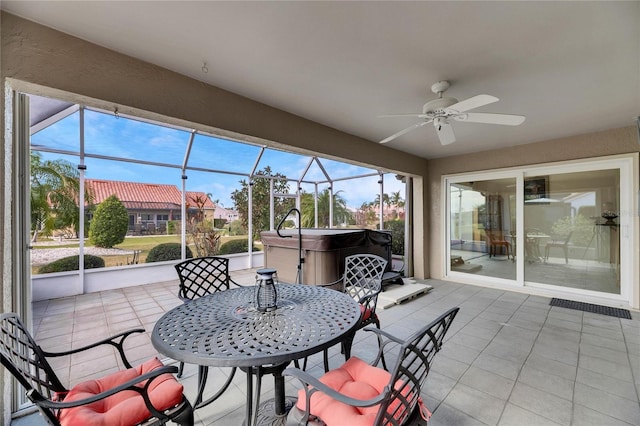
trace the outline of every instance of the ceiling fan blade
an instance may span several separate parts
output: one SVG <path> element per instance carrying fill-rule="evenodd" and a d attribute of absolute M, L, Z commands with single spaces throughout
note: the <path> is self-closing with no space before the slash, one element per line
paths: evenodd
<path fill-rule="evenodd" d="M 380 118 L 395 117 L 412 117 L 425 118 L 429 118 L 426 114 L 420 113 L 408 113 L 406 114 L 389 114 L 381 115 L 377 116 Z"/>
<path fill-rule="evenodd" d="M 456 141 L 456 138 L 452 126 L 448 123 L 444 124 L 439 124 L 435 126 L 437 134 L 442 145 L 447 145 L 452 143 Z"/>
<path fill-rule="evenodd" d="M 424 122 L 417 123 L 402 130 L 390 136 L 379 142 L 379 143 L 383 144 L 388 142 L 415 129 L 429 123 L 431 121 L 422 121 Z"/>
<path fill-rule="evenodd" d="M 445 110 L 453 110 L 459 112 L 463 112 L 483 106 L 499 101 L 500 100 L 496 97 L 490 95 L 482 94 L 467 99 L 450 106 Z"/>
<path fill-rule="evenodd" d="M 478 123 L 494 124 L 515 126 L 521 124 L 525 121 L 525 117 L 520 115 L 501 114 L 489 113 L 466 113 L 458 116 L 454 116 L 454 119 L 458 121 L 464 121 Z"/>

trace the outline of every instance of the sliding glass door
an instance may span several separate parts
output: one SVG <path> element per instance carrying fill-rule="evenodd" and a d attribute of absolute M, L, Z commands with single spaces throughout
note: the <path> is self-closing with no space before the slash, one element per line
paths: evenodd
<path fill-rule="evenodd" d="M 447 196 L 447 243 L 446 270 L 449 277 L 513 287 L 533 287 L 545 292 L 570 293 L 626 301 L 630 300 L 633 277 L 634 236 L 635 190 L 633 175 L 638 161 L 629 155 L 602 159 L 445 177 L 445 189 Z"/>
<path fill-rule="evenodd" d="M 449 185 L 450 213 L 450 269 L 454 271 L 498 278 L 516 280 L 515 250 L 516 246 L 516 178 L 492 179 L 456 182 Z"/>
<path fill-rule="evenodd" d="M 525 245 L 528 260 L 524 263 L 524 281 L 620 295 L 620 237 L 619 233 L 620 191 L 620 169 L 615 169 L 598 170 L 551 174 L 526 178 L 524 203 Z M 535 187 L 542 188 L 541 192 L 534 194 L 529 190 Z"/>

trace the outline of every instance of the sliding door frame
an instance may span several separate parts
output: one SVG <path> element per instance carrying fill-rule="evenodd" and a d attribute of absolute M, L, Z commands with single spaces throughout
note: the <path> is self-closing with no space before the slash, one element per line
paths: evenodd
<path fill-rule="evenodd" d="M 639 177 L 638 168 L 638 153 L 627 154 L 528 166 L 442 176 L 443 210 L 444 247 L 443 268 L 445 279 L 492 287 L 508 289 L 547 296 L 567 297 L 590 302 L 629 306 L 637 309 L 640 290 L 639 278 L 639 227 L 638 218 L 640 211 L 638 188 Z M 526 281 L 524 279 L 525 258 L 524 253 L 524 179 L 529 177 L 578 172 L 593 171 L 615 169 L 620 170 L 619 193 L 619 213 L 620 273 L 619 278 L 620 294 L 613 294 Z M 452 271 L 450 263 L 451 247 L 451 195 L 450 186 L 456 182 L 513 178 L 516 182 L 516 276 L 515 280 Z"/>

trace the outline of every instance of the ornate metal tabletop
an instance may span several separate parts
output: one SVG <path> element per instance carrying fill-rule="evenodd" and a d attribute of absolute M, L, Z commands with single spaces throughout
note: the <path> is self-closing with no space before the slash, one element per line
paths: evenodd
<path fill-rule="evenodd" d="M 155 325 L 151 338 L 154 347 L 161 353 L 177 360 L 200 365 L 224 367 L 247 367 L 286 363 L 316 353 L 337 343 L 358 323 L 360 316 L 360 307 L 352 298 L 345 294 L 318 286 L 278 284 L 278 308 L 270 312 L 259 312 L 254 305 L 254 287 L 241 287 L 211 294 L 179 306 L 164 314 Z"/>

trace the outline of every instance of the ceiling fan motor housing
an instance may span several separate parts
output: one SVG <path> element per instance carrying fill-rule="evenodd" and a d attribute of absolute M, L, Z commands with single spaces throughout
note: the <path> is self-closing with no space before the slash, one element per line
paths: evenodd
<path fill-rule="evenodd" d="M 423 105 L 423 114 L 434 113 L 441 111 L 459 102 L 457 99 L 449 97 L 444 97 L 429 101 Z"/>

